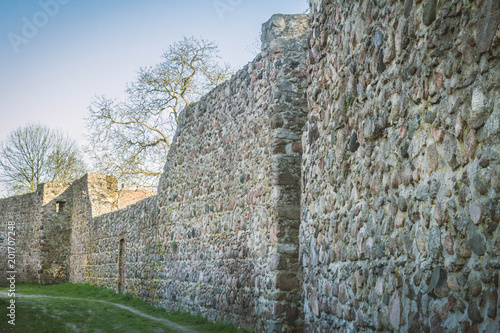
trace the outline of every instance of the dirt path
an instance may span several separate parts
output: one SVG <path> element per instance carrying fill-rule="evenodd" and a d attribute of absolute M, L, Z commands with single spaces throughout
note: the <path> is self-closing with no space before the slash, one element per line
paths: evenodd
<path fill-rule="evenodd" d="M 166 319 L 158 318 L 151 316 L 140 311 L 136 309 L 125 305 L 99 300 L 86 299 L 82 298 L 59 297 L 55 296 L 37 295 L 23 295 L 16 293 L 16 298 L 53 298 L 57 299 L 80 300 L 96 302 L 102 303 L 115 306 L 129 311 L 135 314 L 148 319 L 155 321 L 160 322 L 169 327 L 179 332 L 184 333 L 198 333 L 198 332 L 189 328 L 180 325 Z M 5 292 L 0 292 L 0 297 L 8 297 L 8 294 Z"/>

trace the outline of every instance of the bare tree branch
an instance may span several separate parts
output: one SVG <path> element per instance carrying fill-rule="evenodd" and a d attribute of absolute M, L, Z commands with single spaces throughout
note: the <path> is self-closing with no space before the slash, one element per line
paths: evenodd
<path fill-rule="evenodd" d="M 141 187 L 152 187 L 157 185 L 158 179 L 161 175 L 171 141 L 175 132 L 180 111 L 210 90 L 227 79 L 231 73 L 229 66 L 219 64 L 218 47 L 213 43 L 202 39 L 186 38 L 171 45 L 163 55 L 162 62 L 152 67 L 140 68 L 136 81 L 127 85 L 126 97 L 122 102 L 103 97 L 96 97 L 90 106 L 87 121 L 89 146 L 87 150 L 98 170 L 115 175 L 123 182 L 130 184 L 137 184 Z"/>
<path fill-rule="evenodd" d="M 86 171 L 86 166 L 75 142 L 58 131 L 52 130 L 42 125 L 28 125 L 10 133 L 9 137 L 0 146 L 0 181 L 7 189 L 10 194 L 21 194 L 35 191 L 39 183 L 47 182 L 70 182 L 82 176 Z"/>

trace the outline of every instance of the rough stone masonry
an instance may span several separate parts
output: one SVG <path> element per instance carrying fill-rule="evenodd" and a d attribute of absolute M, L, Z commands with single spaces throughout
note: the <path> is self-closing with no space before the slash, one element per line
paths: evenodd
<path fill-rule="evenodd" d="M 312 332 L 394 331 L 402 332 L 500 332 L 498 309 L 500 238 L 499 224 L 500 164 L 500 37 L 498 29 L 500 4 L 497 0 L 467 1 L 406 0 L 402 1 L 312 1 L 310 48 L 308 59 L 308 95 L 309 109 L 307 129 L 303 136 L 302 183 L 302 216 L 300 238 L 300 259 L 303 270 L 303 298 L 305 331 Z"/>
<path fill-rule="evenodd" d="M 68 281 L 96 284 L 138 296 L 165 309 L 199 312 L 215 321 L 227 321 L 261 332 L 499 332 L 500 210 L 500 36 L 498 28 L 500 13 L 498 1 L 379 0 L 351 1 L 312 0 L 310 17 L 299 15 L 275 15 L 263 26 L 261 54 L 226 82 L 183 111 L 156 196 L 141 192 L 136 199 L 146 198 L 123 209 L 114 178 L 92 173 L 72 184 L 44 184 L 34 194 L 0 200 L 0 242 L 5 236 L 7 220 L 17 221 L 20 279 L 52 283 Z M 0 247 L 0 267 L 5 264 L 6 250 Z"/>

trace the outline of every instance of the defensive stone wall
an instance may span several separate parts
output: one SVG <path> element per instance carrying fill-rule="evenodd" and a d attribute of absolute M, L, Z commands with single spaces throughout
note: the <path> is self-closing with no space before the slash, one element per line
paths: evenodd
<path fill-rule="evenodd" d="M 28 194 L 4 199 L 0 199 L 0 280 L 3 284 L 7 283 L 7 271 L 17 271 L 17 277 L 22 280 L 33 281 L 38 281 L 38 273 L 40 262 L 40 251 L 39 244 L 42 210 L 42 196 L 40 191 Z M 11 265 L 15 265 L 15 269 L 12 269 Z"/>
<path fill-rule="evenodd" d="M 6 273 L 8 221 L 15 221 L 17 230 L 17 269 L 22 280 L 37 280 L 41 283 L 87 282 L 135 295 L 166 309 L 199 312 L 215 321 L 227 321 L 261 332 L 499 332 L 500 180 L 500 3 L 496 0 L 468 1 L 409 0 L 401 1 L 348 1 L 312 0 L 310 18 L 300 15 L 275 15 L 262 28 L 262 53 L 233 77 L 181 112 L 178 127 L 156 195 L 118 191 L 115 178 L 92 173 L 71 184 L 44 184 L 33 194 L 0 200 L 0 270 Z"/>
<path fill-rule="evenodd" d="M 275 15 L 263 28 L 263 53 L 237 73 L 232 78 L 183 111 L 158 191 L 158 195 L 126 208 L 93 219 L 88 227 L 85 278 L 87 282 L 120 290 L 139 296 L 168 310 L 187 310 L 201 313 L 213 320 L 230 322 L 262 331 L 269 329 L 291 331 L 300 327 L 300 278 L 298 259 L 298 236 L 300 217 L 300 140 L 307 113 L 306 84 L 307 17 Z"/>
<path fill-rule="evenodd" d="M 221 85 L 183 112 L 158 191 L 159 221 L 155 233 L 167 248 L 158 277 L 165 279 L 161 303 L 168 309 L 187 309 L 201 312 L 213 319 L 230 321 L 259 331 L 284 329 L 290 331 L 301 326 L 300 315 L 300 271 L 298 263 L 298 235 L 300 219 L 300 191 L 301 133 L 307 114 L 306 87 L 307 17 L 300 15 L 275 15 L 262 28 L 262 54 L 234 75 L 232 79 Z M 150 289 L 154 289 L 154 279 Z"/>
<path fill-rule="evenodd" d="M 117 190 L 117 183 L 116 178 L 94 173 L 89 174 L 71 184 L 49 183 L 39 185 L 36 192 L 0 200 L 0 278 L 5 281 L 6 273 L 11 270 L 8 264 L 15 264 L 15 269 L 18 281 L 37 281 L 43 284 L 50 284 L 70 281 L 75 282 L 86 282 L 85 272 L 87 260 L 87 251 L 88 235 L 93 229 L 91 224 L 92 218 L 115 210 L 127 203 L 133 202 L 151 195 L 151 191 L 127 191 L 123 194 Z M 10 248 L 11 257 L 15 256 L 14 261 L 8 262 Z"/>
<path fill-rule="evenodd" d="M 495 0 L 475 1 L 316 1 L 312 2 L 308 97 L 310 108 L 307 130 L 303 136 L 304 152 L 302 166 L 302 212 L 300 255 L 304 278 L 303 296 L 306 328 L 308 332 L 396 331 L 401 332 L 499 332 L 498 299 L 500 240 L 499 222 L 500 164 L 500 73 L 499 2 Z"/>

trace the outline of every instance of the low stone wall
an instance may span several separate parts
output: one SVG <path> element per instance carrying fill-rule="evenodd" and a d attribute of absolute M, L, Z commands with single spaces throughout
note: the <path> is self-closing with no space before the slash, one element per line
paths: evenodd
<path fill-rule="evenodd" d="M 500 18 L 499 1 L 377 1 L 317 1 L 312 1 L 311 50 L 308 58 L 310 78 L 308 93 L 310 108 L 308 129 L 304 135 L 302 213 L 300 258 L 304 271 L 304 304 L 306 332 L 392 331 L 403 332 L 499 332 L 498 300 L 500 240 L 499 222 L 500 164 L 500 59 L 498 23 Z"/>

